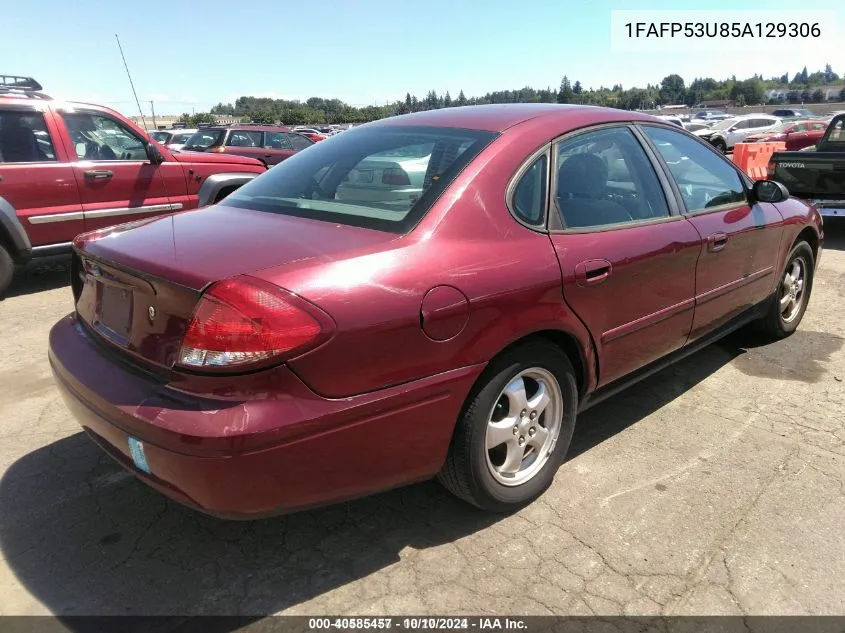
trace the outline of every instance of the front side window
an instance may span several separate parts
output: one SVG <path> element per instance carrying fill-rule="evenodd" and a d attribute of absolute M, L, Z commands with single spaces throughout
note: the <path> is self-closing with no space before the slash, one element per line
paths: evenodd
<path fill-rule="evenodd" d="M 747 201 L 745 189 L 738 173 L 725 159 L 697 141 L 683 134 L 667 129 L 643 125 L 643 129 L 654 144 L 665 161 L 679 188 L 688 212 L 707 210 L 724 205 L 733 205 Z"/>
<path fill-rule="evenodd" d="M 149 133 L 150 138 L 158 142 L 166 145 L 172 136 L 171 133 L 164 131 L 155 131 Z"/>
<path fill-rule="evenodd" d="M 226 146 L 239 147 L 246 147 L 253 148 L 262 147 L 263 143 L 263 133 L 255 131 L 236 131 L 231 132 L 226 142 Z"/>
<path fill-rule="evenodd" d="M 185 144 L 185 149 L 197 149 L 199 150 L 211 148 L 220 144 L 225 134 L 225 130 L 200 130 L 189 137 Z"/>
<path fill-rule="evenodd" d="M 561 142 L 558 147 L 558 166 L 556 200 L 565 228 L 587 228 L 658 219 L 670 216 L 664 193 L 656 174 L 644 151 L 628 128 L 612 128 L 582 134 Z"/>
<path fill-rule="evenodd" d="M 496 135 L 492 132 L 454 128 L 403 126 L 382 126 L 347 132 L 329 142 L 310 145 L 308 151 L 298 152 L 257 179 L 251 181 L 226 198 L 224 205 L 399 233 L 407 232 L 422 218 L 437 198 L 460 172 Z"/>
<path fill-rule="evenodd" d="M 117 121 L 107 116 L 87 113 L 62 113 L 62 117 L 74 144 L 74 148 L 78 159 L 96 161 L 113 161 L 117 160 L 140 161 L 149 159 L 143 139 Z"/>
<path fill-rule="evenodd" d="M 548 159 L 545 154 L 533 162 L 526 172 L 522 175 L 513 192 L 512 201 L 512 210 L 519 219 L 528 224 L 535 226 L 544 224 L 546 203 Z"/>
<path fill-rule="evenodd" d="M 798 124 L 793 128 L 792 132 L 795 133 L 800 132 L 804 132 L 808 131 L 808 124 L 806 123 L 800 123 L 802 124 Z"/>
<path fill-rule="evenodd" d="M 45 124 L 43 114 L 33 111 L 0 110 L 0 163 L 48 162 L 56 160 L 53 145 Z"/>

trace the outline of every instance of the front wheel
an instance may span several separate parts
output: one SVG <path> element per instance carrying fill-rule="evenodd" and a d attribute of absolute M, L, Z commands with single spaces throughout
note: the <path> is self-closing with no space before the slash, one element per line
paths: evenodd
<path fill-rule="evenodd" d="M 457 425 L 445 464 L 437 479 L 455 495 L 480 508 L 495 512 L 511 512 L 534 500 L 548 488 L 569 447 L 575 424 L 578 394 L 574 371 L 566 355 L 550 343 L 532 341 L 506 352 L 491 363 L 469 397 Z"/>
<path fill-rule="evenodd" d="M 725 141 L 720 139 L 718 139 L 713 142 L 714 147 L 719 151 L 724 154 L 727 152 L 727 146 Z"/>
<path fill-rule="evenodd" d="M 763 333 L 774 340 L 785 338 L 796 330 L 806 310 L 812 289 L 814 270 L 814 258 L 812 250 L 807 242 L 801 241 L 793 247 L 767 313 L 758 323 Z"/>

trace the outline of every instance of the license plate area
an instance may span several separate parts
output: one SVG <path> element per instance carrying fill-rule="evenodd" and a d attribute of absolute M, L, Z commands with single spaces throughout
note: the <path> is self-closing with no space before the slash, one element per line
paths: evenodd
<path fill-rule="evenodd" d="M 93 326 L 104 336 L 123 346 L 128 345 L 132 325 L 133 303 L 133 293 L 129 289 L 108 283 L 98 282 L 97 294 L 98 298 L 96 315 Z"/>

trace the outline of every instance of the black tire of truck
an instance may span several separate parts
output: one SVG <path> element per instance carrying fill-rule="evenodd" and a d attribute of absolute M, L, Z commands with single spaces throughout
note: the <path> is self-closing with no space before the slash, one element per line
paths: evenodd
<path fill-rule="evenodd" d="M 4 294 L 12 280 L 15 268 L 14 261 L 6 248 L 0 243 L 0 300 L 2 299 Z"/>

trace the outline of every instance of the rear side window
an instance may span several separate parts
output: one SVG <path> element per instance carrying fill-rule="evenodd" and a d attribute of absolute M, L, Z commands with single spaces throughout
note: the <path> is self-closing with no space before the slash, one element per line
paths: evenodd
<path fill-rule="evenodd" d="M 225 199 L 224 205 L 349 225 L 403 234 L 413 228 L 463 168 L 497 135 L 493 132 L 452 128 L 384 125 L 346 132 L 331 141 L 309 145 L 308 151 L 297 153 L 258 178 L 246 184 Z"/>
<path fill-rule="evenodd" d="M 263 133 L 255 131 L 242 131 L 236 130 L 231 132 L 226 142 L 226 146 L 239 147 L 248 147 L 253 148 L 262 147 L 263 143 Z"/>
<path fill-rule="evenodd" d="M 152 139 L 162 144 L 166 144 L 171 137 L 170 133 L 162 131 L 156 132 L 150 132 L 149 135 Z"/>
<path fill-rule="evenodd" d="M 668 129 L 648 126 L 642 127 L 653 142 L 666 163 L 678 186 L 688 212 L 700 211 L 724 205 L 741 203 L 747 200 L 744 187 L 737 172 L 725 159 L 696 140 Z"/>
<path fill-rule="evenodd" d="M 308 148 L 315 143 L 309 139 L 298 134 L 287 134 L 288 140 L 293 149 L 299 151 Z"/>
<path fill-rule="evenodd" d="M 811 127 L 812 131 L 822 131 L 826 129 L 827 128 L 827 124 L 823 123 L 813 123 Z"/>
<path fill-rule="evenodd" d="M 535 160 L 522 176 L 513 191 L 512 208 L 515 215 L 526 224 L 537 226 L 544 224 L 546 203 L 548 158 L 545 154 Z"/>
<path fill-rule="evenodd" d="M 0 110 L 0 163 L 48 162 L 56 160 L 53 145 L 45 124 L 43 115 L 39 112 L 29 111 Z"/>
<path fill-rule="evenodd" d="M 798 124 L 793 128 L 792 132 L 804 132 L 808 131 L 808 124 L 806 123 L 800 123 L 802 124 Z"/>

